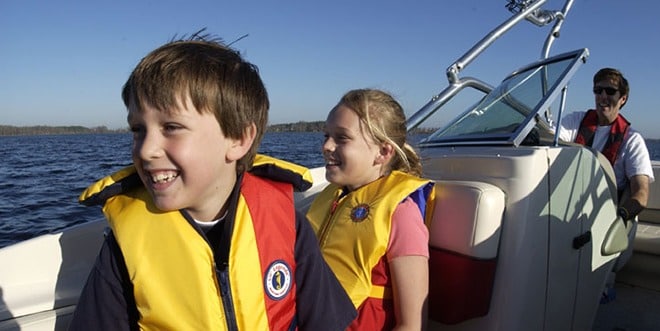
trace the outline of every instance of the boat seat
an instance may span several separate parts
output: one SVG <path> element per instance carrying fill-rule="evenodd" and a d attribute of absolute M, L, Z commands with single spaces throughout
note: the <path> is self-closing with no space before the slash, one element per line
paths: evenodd
<path fill-rule="evenodd" d="M 436 185 L 436 194 L 432 218 L 429 228 L 429 247 L 430 251 L 429 270 L 430 275 L 429 294 L 429 318 L 434 321 L 446 324 L 454 324 L 472 318 L 487 314 L 490 306 L 496 269 L 502 220 L 505 207 L 505 193 L 494 185 L 475 181 L 437 180 Z"/>
<path fill-rule="evenodd" d="M 646 207 L 638 216 L 640 222 L 652 223 L 660 226 L 660 186 L 656 183 L 649 186 L 650 190 L 649 189 L 648 203 Z M 653 165 L 654 176 L 656 181 L 660 180 L 660 162 L 656 161 L 652 161 Z"/>
<path fill-rule="evenodd" d="M 656 223 L 644 222 L 640 221 L 638 224 L 634 242 L 633 247 L 635 252 L 640 252 L 655 255 L 660 255 L 660 245 L 658 239 L 660 236 L 660 224 Z"/>
<path fill-rule="evenodd" d="M 656 255 L 660 255 L 660 241 L 657 239 L 660 238 L 660 185 L 650 185 L 647 207 L 638 215 L 638 224 L 634 246 L 635 251 Z M 655 166 L 653 169 L 655 179 L 659 181 L 660 173 L 660 167 Z"/>

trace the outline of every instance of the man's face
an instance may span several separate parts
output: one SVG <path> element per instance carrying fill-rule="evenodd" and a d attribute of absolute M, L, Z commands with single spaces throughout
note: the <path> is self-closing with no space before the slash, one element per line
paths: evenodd
<path fill-rule="evenodd" d="M 627 96 L 622 96 L 618 88 L 618 85 L 616 81 L 609 79 L 605 79 L 595 83 L 593 89 L 595 100 L 595 105 L 598 115 L 599 125 L 609 125 L 615 120 L 619 113 L 620 109 L 627 99 Z"/>

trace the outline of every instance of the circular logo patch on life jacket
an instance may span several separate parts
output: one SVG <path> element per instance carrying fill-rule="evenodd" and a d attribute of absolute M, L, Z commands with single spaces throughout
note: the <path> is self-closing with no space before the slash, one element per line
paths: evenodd
<path fill-rule="evenodd" d="M 369 213 L 369 206 L 366 204 L 360 204 L 352 209 L 350 215 L 351 218 L 353 222 L 361 222 L 365 220 L 368 217 Z"/>
<path fill-rule="evenodd" d="M 291 269 L 283 260 L 278 260 L 271 263 L 266 272 L 264 279 L 265 284 L 264 285 L 267 295 L 274 300 L 280 300 L 288 293 L 291 288 L 292 282 L 292 274 Z"/>

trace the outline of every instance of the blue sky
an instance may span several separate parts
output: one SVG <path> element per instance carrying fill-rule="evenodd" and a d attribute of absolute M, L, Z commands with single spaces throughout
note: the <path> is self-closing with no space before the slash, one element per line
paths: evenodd
<path fill-rule="evenodd" d="M 120 98 L 120 90 L 131 70 L 146 53 L 171 39 L 204 28 L 228 42 L 249 34 L 232 46 L 259 67 L 271 99 L 270 123 L 323 120 L 342 94 L 352 88 L 380 88 L 394 94 L 410 116 L 447 85 L 446 68 L 461 56 L 478 40 L 509 16 L 504 0 L 418 1 L 252 1 L 56 1 L 2 0 L 0 7 L 0 125 L 69 125 L 125 127 L 125 110 Z M 586 47 L 592 55 L 571 84 L 567 104 L 569 111 L 593 108 L 594 100 L 591 90 L 591 76 L 602 66 L 621 68 L 631 84 L 631 95 L 622 113 L 648 138 L 660 138 L 659 89 L 657 64 L 660 24 L 657 15 L 660 3 L 654 0 L 619 1 L 611 0 L 576 0 L 551 51 L 555 54 Z M 462 72 L 460 76 L 476 76 L 494 85 L 513 70 L 540 57 L 542 44 L 550 26 L 541 28 L 523 21 Z M 548 0 L 544 9 L 559 10 L 564 5 L 561 0 Z"/>

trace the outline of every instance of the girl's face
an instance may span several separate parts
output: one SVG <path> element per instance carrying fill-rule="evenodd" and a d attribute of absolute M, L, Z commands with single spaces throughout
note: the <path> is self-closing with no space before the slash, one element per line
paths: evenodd
<path fill-rule="evenodd" d="M 340 104 L 328 114 L 325 129 L 325 139 L 322 149 L 326 165 L 326 177 L 328 181 L 346 188 L 352 191 L 381 177 L 385 158 L 381 153 L 381 147 L 372 140 L 364 131 L 358 116 L 352 109 Z"/>
<path fill-rule="evenodd" d="M 147 105 L 140 113 L 134 105 L 129 106 L 128 122 L 133 134 L 132 158 L 140 178 L 151 195 L 156 206 L 163 211 L 170 211 L 184 209 L 195 219 L 201 221 L 212 221 L 224 212 L 224 206 L 236 182 L 236 160 L 242 156 L 237 148 L 241 141 L 225 137 L 214 115 L 209 112 L 199 113 L 189 100 L 179 103 L 181 109 L 175 109 L 169 113 L 158 110 Z"/>

